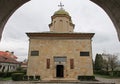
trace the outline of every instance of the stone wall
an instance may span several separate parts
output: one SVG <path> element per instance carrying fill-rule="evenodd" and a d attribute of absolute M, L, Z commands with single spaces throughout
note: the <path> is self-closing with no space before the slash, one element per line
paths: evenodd
<path fill-rule="evenodd" d="M 56 65 L 63 65 L 64 67 L 64 78 L 72 78 L 77 79 L 77 76 L 80 75 L 93 75 L 92 58 L 92 57 L 91 40 L 87 39 L 61 39 L 57 40 L 53 39 L 35 39 L 30 39 L 29 53 L 28 62 L 28 66 L 27 75 L 40 75 L 42 80 L 44 80 L 46 78 L 51 79 L 56 78 Z M 54 61 L 54 57 L 65 57 L 67 58 L 66 62 L 56 62 Z M 88 51 L 90 54 L 90 56 L 80 56 L 80 52 L 82 51 Z M 30 56 L 31 51 L 39 51 L 39 56 Z M 74 61 L 74 69 L 70 69 L 70 59 L 73 59 Z M 46 66 L 46 59 L 50 59 L 50 69 L 47 69 Z"/>

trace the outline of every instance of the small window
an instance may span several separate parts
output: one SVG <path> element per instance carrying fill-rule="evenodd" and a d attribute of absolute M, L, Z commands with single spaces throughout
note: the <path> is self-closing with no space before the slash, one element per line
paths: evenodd
<path fill-rule="evenodd" d="M 47 59 L 46 65 L 47 64 L 46 68 L 49 69 L 50 69 L 50 59 Z"/>
<path fill-rule="evenodd" d="M 70 59 L 70 69 L 74 69 L 74 59 Z"/>
<path fill-rule="evenodd" d="M 89 56 L 89 52 L 80 52 L 80 56 Z"/>
<path fill-rule="evenodd" d="M 39 51 L 31 51 L 31 56 L 39 56 Z"/>

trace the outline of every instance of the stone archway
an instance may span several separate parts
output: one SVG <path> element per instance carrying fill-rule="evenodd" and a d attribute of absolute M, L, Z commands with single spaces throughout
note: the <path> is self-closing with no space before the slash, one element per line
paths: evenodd
<path fill-rule="evenodd" d="M 120 1 L 118 0 L 90 0 L 102 8 L 108 15 L 111 19 L 116 29 L 118 36 L 120 42 L 120 10 L 119 12 L 120 8 Z"/>
<path fill-rule="evenodd" d="M 118 0 L 90 0 L 95 3 L 99 6 L 104 9 L 107 14 L 108 14 L 112 21 L 115 26 L 118 36 L 120 42 L 120 18 L 119 14 L 120 16 L 120 10 L 119 12 L 120 6 L 120 1 Z M 0 38 L 1 40 L 2 33 L 5 25 L 11 15 L 20 7 L 27 2 L 31 0 L 0 0 Z"/>
<path fill-rule="evenodd" d="M 1 39 L 3 30 L 5 25 L 12 14 L 20 7 L 27 2 L 31 0 L 0 0 L 0 41 Z"/>

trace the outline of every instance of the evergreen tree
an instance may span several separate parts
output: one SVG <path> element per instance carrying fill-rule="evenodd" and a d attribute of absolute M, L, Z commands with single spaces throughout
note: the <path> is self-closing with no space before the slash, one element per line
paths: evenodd
<path fill-rule="evenodd" d="M 96 54 L 95 62 L 95 66 L 94 67 L 96 71 L 102 70 L 103 64 L 103 59 L 101 54 Z"/>

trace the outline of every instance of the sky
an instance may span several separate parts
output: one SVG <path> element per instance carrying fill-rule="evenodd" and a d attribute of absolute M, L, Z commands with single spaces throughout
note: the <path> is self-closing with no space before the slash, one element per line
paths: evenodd
<path fill-rule="evenodd" d="M 56 11 L 60 9 L 58 6 L 60 3 L 61 1 L 64 6 L 63 8 L 68 12 L 72 18 L 72 20 L 75 25 L 74 33 L 75 32 L 84 32 L 95 33 L 95 34 L 92 40 L 92 46 L 93 60 L 95 57 L 96 53 L 100 53 L 98 54 L 104 53 L 115 54 L 119 56 L 120 58 L 120 43 L 117 36 L 117 33 L 113 24 L 110 18 L 109 17 L 102 8 L 101 8 L 94 3 L 89 0 L 46 0 L 31 0 L 22 6 L 11 16 L 6 25 L 3 32 L 2 38 L 0 44 L 0 51 L 7 51 L 14 52 L 14 53 L 18 58 L 19 61 L 21 61 L 28 58 L 29 40 L 29 39 L 26 34 L 26 32 L 40 32 L 49 31 L 48 23 L 49 25 L 51 22 L 51 17 L 54 13 Z"/>

